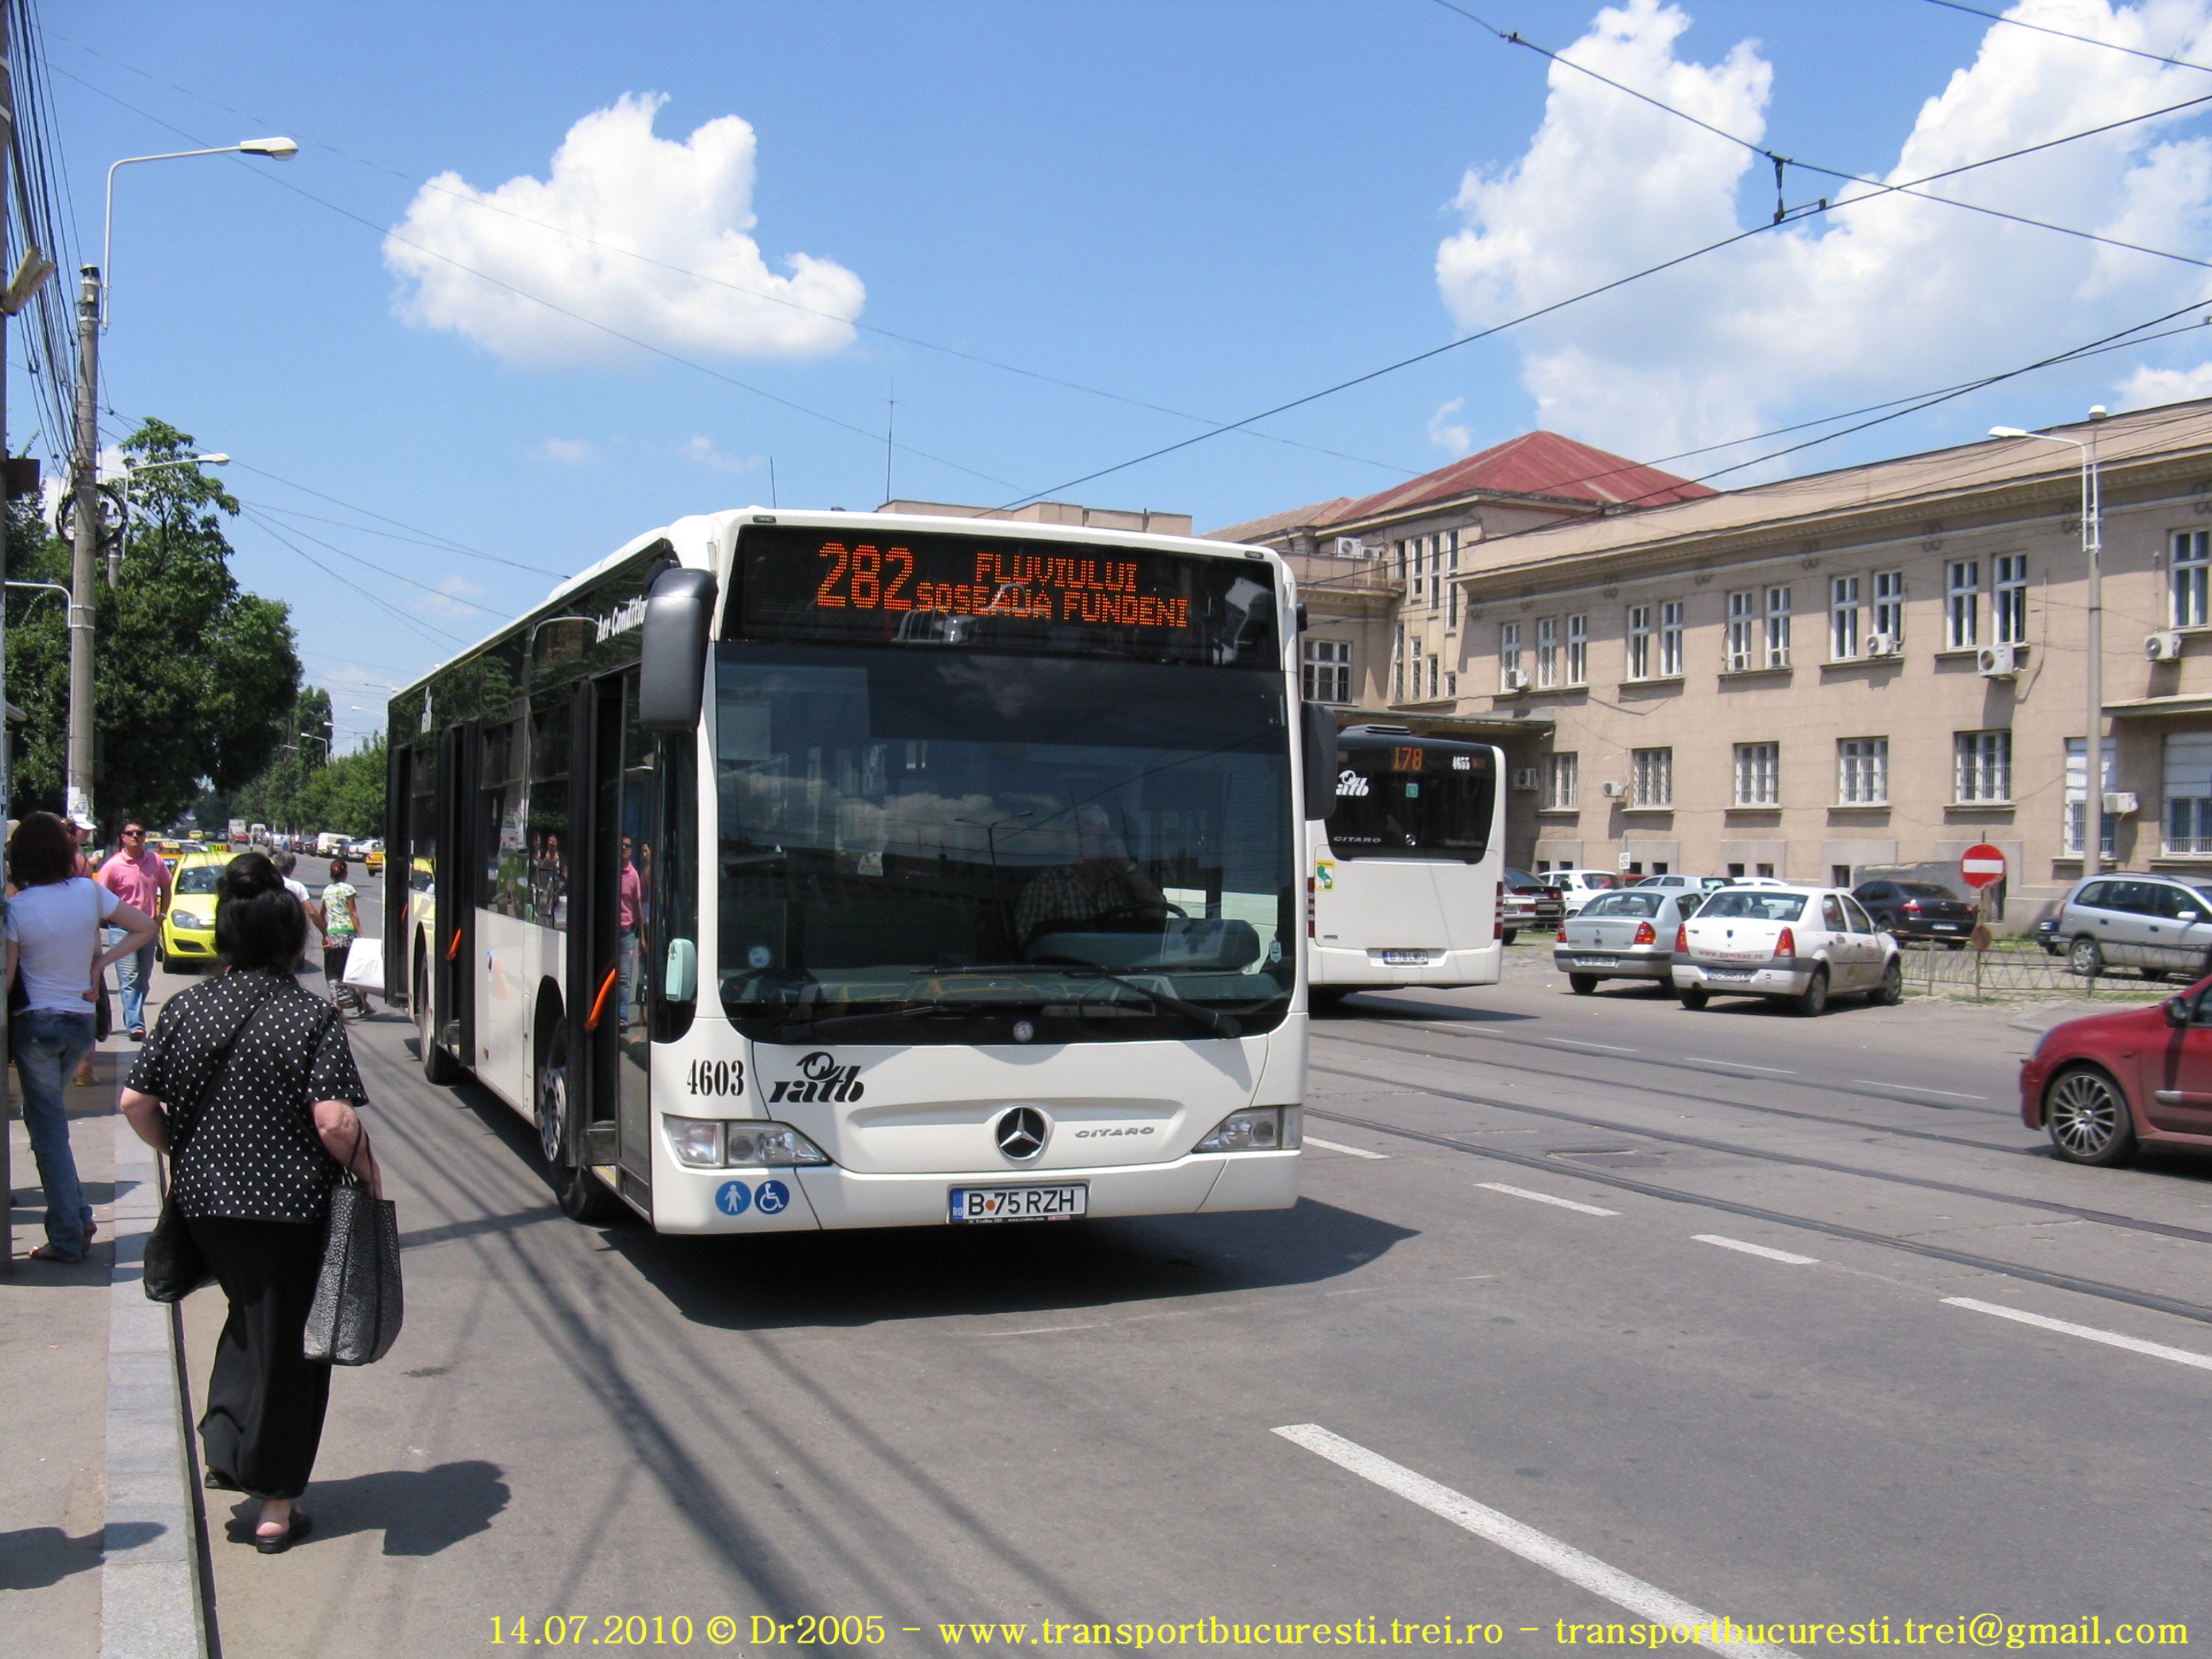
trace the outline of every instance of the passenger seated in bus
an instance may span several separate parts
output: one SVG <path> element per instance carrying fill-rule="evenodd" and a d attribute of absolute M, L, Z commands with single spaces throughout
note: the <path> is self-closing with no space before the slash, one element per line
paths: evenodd
<path fill-rule="evenodd" d="M 1024 947 L 1047 932 L 1111 926 L 1124 928 L 1162 925 L 1170 913 L 1169 903 L 1156 884 L 1136 864 L 1102 806 L 1089 803 L 1077 808 L 1073 817 L 1078 858 L 1071 864 L 1045 867 L 1029 880 L 1014 915 L 1016 935 Z"/>

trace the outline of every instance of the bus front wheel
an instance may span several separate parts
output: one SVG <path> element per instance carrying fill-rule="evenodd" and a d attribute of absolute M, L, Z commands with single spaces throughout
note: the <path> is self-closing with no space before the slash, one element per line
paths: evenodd
<path fill-rule="evenodd" d="M 426 1081 L 434 1085 L 448 1085 L 459 1080 L 459 1066 L 436 1041 L 434 1017 L 422 952 L 418 952 L 410 998 L 416 1027 L 422 1070 Z"/>
<path fill-rule="evenodd" d="M 562 1029 L 556 1034 L 539 1065 L 536 1084 L 536 1123 L 554 1194 L 563 1214 L 581 1224 L 603 1224 L 614 1220 L 621 1211 L 617 1200 L 586 1168 L 570 1163 L 566 1030 Z"/>

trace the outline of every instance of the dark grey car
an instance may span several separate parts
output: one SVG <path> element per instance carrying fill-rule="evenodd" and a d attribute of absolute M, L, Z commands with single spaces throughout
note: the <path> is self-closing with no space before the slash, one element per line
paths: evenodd
<path fill-rule="evenodd" d="M 1673 888 L 1635 887 L 1593 896 L 1577 914 L 1566 919 L 1554 948 L 1555 966 L 1568 975 L 1570 985 L 1577 994 L 1590 994 L 1603 979 L 1638 978 L 1671 989 L 1671 961 L 1678 927 L 1697 910 L 1704 895 Z"/>
<path fill-rule="evenodd" d="M 2155 874 L 2125 872 L 2092 877 L 2076 884 L 2061 907 L 2054 932 L 2074 973 L 2091 977 L 2115 967 L 2137 969 L 2147 980 L 2160 981 L 2172 974 L 2199 975 L 2212 959 L 2212 884 Z"/>

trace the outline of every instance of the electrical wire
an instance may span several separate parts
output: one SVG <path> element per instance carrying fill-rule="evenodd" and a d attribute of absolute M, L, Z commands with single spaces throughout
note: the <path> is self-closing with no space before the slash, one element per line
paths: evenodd
<path fill-rule="evenodd" d="M 285 529 L 315 545 L 382 576 L 415 588 L 439 600 L 483 616 L 503 619 L 506 613 L 470 601 L 372 561 L 325 539 L 293 527 L 276 526 L 255 509 L 245 508 L 241 516 L 265 530 Z"/>
<path fill-rule="evenodd" d="M 408 627 L 457 647 L 465 647 L 468 642 L 461 637 L 422 623 L 365 587 L 345 578 L 292 542 L 278 530 L 264 522 L 259 528 L 297 556 L 334 580 L 362 595 Z"/>
<path fill-rule="evenodd" d="M 2060 39 L 2098 47 L 2162 64 L 2212 74 L 2212 67 L 2025 21 L 1952 0 L 1928 0 L 1929 3 Z"/>
<path fill-rule="evenodd" d="M 493 554 L 339 498 L 327 492 L 304 485 L 256 465 L 234 459 L 232 465 L 302 493 L 428 539 L 428 545 L 534 574 L 564 580 L 571 573 L 538 566 Z"/>

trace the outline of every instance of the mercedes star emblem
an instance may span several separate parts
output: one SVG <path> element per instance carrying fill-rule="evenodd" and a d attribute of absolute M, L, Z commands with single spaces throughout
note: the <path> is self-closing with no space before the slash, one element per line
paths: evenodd
<path fill-rule="evenodd" d="M 1012 1161 L 1026 1161 L 1037 1156 L 1042 1150 L 1047 1132 L 1047 1122 L 1042 1114 L 1032 1107 L 1013 1107 L 1000 1116 L 994 1129 L 995 1140 L 1001 1152 Z"/>

